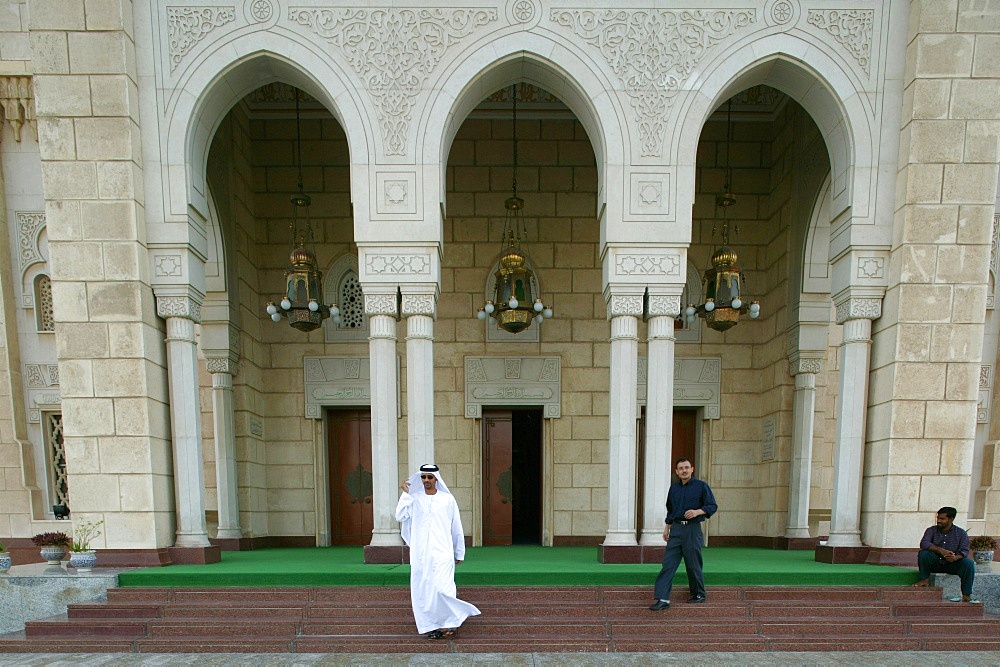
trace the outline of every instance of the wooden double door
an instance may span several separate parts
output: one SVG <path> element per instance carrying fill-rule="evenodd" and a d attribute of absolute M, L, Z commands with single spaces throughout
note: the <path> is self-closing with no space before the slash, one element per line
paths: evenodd
<path fill-rule="evenodd" d="M 483 467 L 483 545 L 541 544 L 542 529 L 542 410 L 533 409 L 496 409 L 484 410 L 482 419 Z"/>
<path fill-rule="evenodd" d="M 356 410 L 328 410 L 327 444 L 329 468 L 328 472 L 331 526 L 331 544 L 336 545 L 366 545 L 371 543 L 373 524 L 373 503 L 371 423 L 370 409 Z"/>

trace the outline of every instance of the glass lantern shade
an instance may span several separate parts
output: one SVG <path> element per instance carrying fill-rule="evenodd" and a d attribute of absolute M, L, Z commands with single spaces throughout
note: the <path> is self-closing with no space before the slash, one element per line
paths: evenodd
<path fill-rule="evenodd" d="M 315 255 L 304 246 L 299 246 L 290 254 L 290 266 L 285 270 L 286 288 L 286 297 L 291 303 L 291 307 L 286 314 L 292 327 L 304 332 L 313 331 L 321 325 L 323 319 L 330 316 L 329 307 L 323 304 L 322 281 L 322 272 L 318 270 Z M 310 303 L 319 304 L 315 310 L 310 308 Z"/>
<path fill-rule="evenodd" d="M 500 258 L 498 270 L 495 274 L 496 284 L 494 299 L 495 309 L 493 315 L 500 327 L 511 333 L 518 333 L 529 326 L 535 314 L 533 303 L 535 299 L 532 289 L 533 273 L 527 266 L 526 256 L 519 250 L 514 248 L 508 248 Z M 516 301 L 516 306 L 511 308 L 512 298 Z"/>

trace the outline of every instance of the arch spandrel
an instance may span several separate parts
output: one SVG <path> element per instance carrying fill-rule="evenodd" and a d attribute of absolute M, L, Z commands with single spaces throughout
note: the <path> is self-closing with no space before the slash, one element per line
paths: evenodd
<path fill-rule="evenodd" d="M 351 78 L 321 53 L 273 32 L 254 33 L 233 39 L 224 49 L 213 50 L 190 68 L 187 78 L 176 83 L 177 89 L 183 89 L 167 111 L 163 129 L 162 150 L 169 175 L 165 188 L 167 193 L 166 218 L 188 217 L 188 205 L 203 215 L 206 209 L 205 172 L 211 140 L 228 111 L 249 92 L 266 84 L 276 82 L 288 83 L 304 90 L 325 106 L 344 128 L 352 164 L 364 164 L 373 158 L 375 142 L 368 129 L 376 124 L 369 110 L 360 107 L 357 101 L 367 99 L 367 95 L 360 95 Z"/>

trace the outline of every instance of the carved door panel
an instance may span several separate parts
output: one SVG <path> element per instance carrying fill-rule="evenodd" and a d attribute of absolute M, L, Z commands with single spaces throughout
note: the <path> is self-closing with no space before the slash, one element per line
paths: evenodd
<path fill-rule="evenodd" d="M 482 419 L 483 465 L 483 545 L 512 545 L 513 527 L 512 499 L 513 425 L 512 411 L 508 410 L 484 410 Z"/>
<path fill-rule="evenodd" d="M 366 545 L 371 542 L 373 526 L 372 485 L 372 456 L 370 410 L 330 410 L 328 414 L 328 448 L 330 495 L 331 539 L 332 545 Z"/>

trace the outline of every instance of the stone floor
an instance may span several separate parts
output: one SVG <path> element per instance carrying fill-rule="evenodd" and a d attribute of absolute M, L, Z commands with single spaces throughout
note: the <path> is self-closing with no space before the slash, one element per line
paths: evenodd
<path fill-rule="evenodd" d="M 1000 664 L 1000 652 L 905 652 L 836 652 L 722 653 L 508 653 L 447 655 L 437 654 L 404 655 L 392 654 L 160 654 L 145 656 L 130 654 L 37 654 L 0 655 L 0 665 L 71 667 L 144 666 L 217 666 L 244 665 L 258 667 L 337 666 L 366 667 L 424 666 L 429 665 L 448 667 L 466 665 L 484 666 L 543 667 L 562 665 L 585 667 L 608 666 L 649 666 L 670 664 L 701 665 L 708 667 L 753 665 L 768 666 L 878 666 L 893 667 L 922 666 L 991 667 Z"/>

